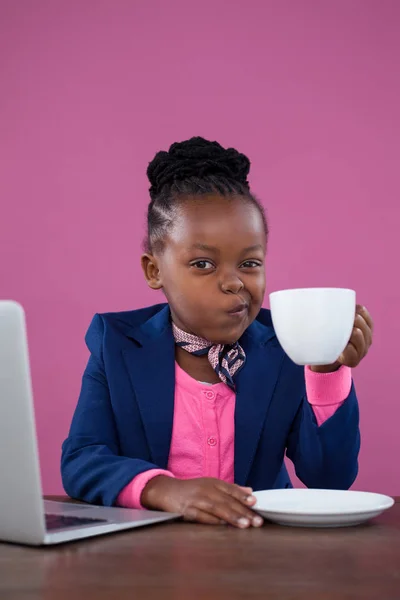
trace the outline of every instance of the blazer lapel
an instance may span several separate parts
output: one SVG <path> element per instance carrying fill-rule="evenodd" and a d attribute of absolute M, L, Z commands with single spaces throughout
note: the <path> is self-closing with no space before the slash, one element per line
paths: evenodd
<path fill-rule="evenodd" d="M 169 306 L 167 306 L 140 327 L 131 331 L 128 335 L 131 339 L 123 351 L 124 359 L 140 410 L 152 460 L 159 468 L 167 468 L 172 433 L 175 385 L 175 349 L 170 320 Z"/>
<path fill-rule="evenodd" d="M 245 485 L 255 456 L 259 440 L 283 361 L 284 354 L 276 338 L 272 327 L 266 327 L 255 321 L 246 331 L 242 337 L 240 342 L 246 354 L 246 362 L 235 378 L 236 384 L 235 431 L 235 456 L 234 460 L 235 482 L 241 485 Z"/>
<path fill-rule="evenodd" d="M 153 463 L 162 468 L 167 468 L 172 434 L 175 385 L 175 346 L 170 319 L 168 304 L 164 308 L 140 327 L 127 330 L 127 343 L 122 354 L 139 407 Z M 234 461 L 235 481 L 242 486 L 246 483 L 254 458 L 261 433 L 283 361 L 284 354 L 276 338 L 272 327 L 264 326 L 256 321 L 246 330 L 240 341 L 246 355 L 246 363 L 242 370 L 235 376 L 236 388 L 235 429 L 235 457 Z"/>

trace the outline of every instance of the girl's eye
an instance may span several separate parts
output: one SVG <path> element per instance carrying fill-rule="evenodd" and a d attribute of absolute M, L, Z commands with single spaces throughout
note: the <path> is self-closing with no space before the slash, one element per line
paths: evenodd
<path fill-rule="evenodd" d="M 200 260 L 195 262 L 190 265 L 196 268 L 196 269 L 203 270 L 209 269 L 214 267 L 213 263 L 209 262 L 211 261 L 204 260 Z"/>
<path fill-rule="evenodd" d="M 261 265 L 262 264 L 258 261 L 249 260 L 242 263 L 241 267 L 244 268 L 251 268 L 260 267 Z"/>

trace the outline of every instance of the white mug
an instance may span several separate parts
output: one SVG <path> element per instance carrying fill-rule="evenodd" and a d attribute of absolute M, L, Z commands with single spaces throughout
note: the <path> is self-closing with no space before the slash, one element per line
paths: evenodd
<path fill-rule="evenodd" d="M 288 356 L 298 365 L 328 365 L 335 362 L 348 344 L 354 324 L 356 305 L 356 294 L 354 290 L 337 288 L 305 288 L 277 291 L 269 295 L 272 320 L 276 335 L 282 347 Z"/>

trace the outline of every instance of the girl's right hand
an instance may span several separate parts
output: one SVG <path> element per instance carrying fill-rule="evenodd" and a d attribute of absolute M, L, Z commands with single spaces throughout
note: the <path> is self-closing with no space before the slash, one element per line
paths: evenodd
<path fill-rule="evenodd" d="M 162 475 L 158 475 L 148 482 L 141 495 L 141 503 L 145 508 L 177 513 L 181 514 L 186 521 L 194 521 L 205 524 L 224 524 L 228 523 L 238 528 L 259 527 L 263 524 L 263 519 L 250 509 L 256 502 L 256 498 L 252 494 L 252 489 L 233 484 L 229 484 L 214 478 L 199 478 L 184 480 Z"/>

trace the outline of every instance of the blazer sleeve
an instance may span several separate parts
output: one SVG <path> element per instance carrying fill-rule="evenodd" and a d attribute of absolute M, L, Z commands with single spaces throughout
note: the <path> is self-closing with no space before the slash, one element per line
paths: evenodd
<path fill-rule="evenodd" d="M 305 396 L 302 401 L 291 428 L 287 441 L 287 455 L 294 463 L 296 474 L 305 485 L 310 488 L 341 489 L 348 489 L 355 480 L 358 470 L 358 455 L 360 446 L 359 417 L 358 404 L 353 382 L 349 394 L 344 402 L 329 419 L 319 427 L 311 406 Z"/>
<path fill-rule="evenodd" d="M 102 354 L 104 324 L 101 317 L 96 314 L 89 328 L 86 337 L 86 342 L 91 354 L 82 379 L 81 391 L 68 436 L 62 446 L 61 471 L 63 486 L 69 496 L 91 503 L 112 506 L 123 488 L 137 475 L 151 469 L 158 469 L 157 465 L 138 459 L 121 456 L 108 385 Z"/>

